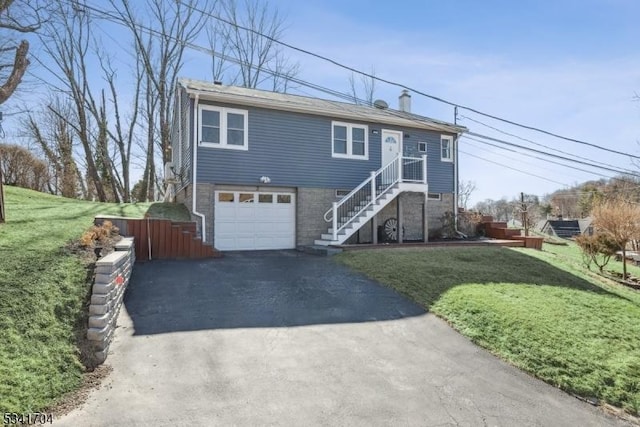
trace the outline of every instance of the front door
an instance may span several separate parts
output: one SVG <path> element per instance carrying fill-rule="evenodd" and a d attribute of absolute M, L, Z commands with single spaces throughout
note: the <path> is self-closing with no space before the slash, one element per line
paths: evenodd
<path fill-rule="evenodd" d="M 387 165 L 393 161 L 401 152 L 402 148 L 402 131 L 387 130 L 383 129 L 381 133 L 382 149 L 382 157 L 381 166 L 383 167 Z"/>

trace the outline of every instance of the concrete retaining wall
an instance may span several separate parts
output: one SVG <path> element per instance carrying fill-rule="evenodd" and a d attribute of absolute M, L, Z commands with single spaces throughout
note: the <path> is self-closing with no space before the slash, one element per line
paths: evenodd
<path fill-rule="evenodd" d="M 103 363 L 107 356 L 109 346 L 112 340 L 116 325 L 118 315 L 123 299 L 125 290 L 129 282 L 135 258 L 135 254 L 133 238 L 124 238 L 115 245 L 115 251 L 103 257 L 96 262 L 95 278 L 92 290 L 91 301 L 89 309 L 89 317 L 87 337 L 95 350 L 95 355 L 99 363 Z"/>

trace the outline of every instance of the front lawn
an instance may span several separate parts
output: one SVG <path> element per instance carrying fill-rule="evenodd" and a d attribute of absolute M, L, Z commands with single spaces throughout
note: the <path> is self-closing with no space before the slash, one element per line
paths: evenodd
<path fill-rule="evenodd" d="M 84 334 L 83 307 L 89 288 L 86 268 L 79 258 L 64 248 L 69 241 L 79 238 L 83 231 L 91 226 L 95 215 L 117 215 L 133 217 L 142 217 L 150 204 L 124 205 L 95 203 L 61 198 L 19 188 L 5 187 L 7 223 L 0 225 L 0 412 L 32 412 L 41 410 L 55 402 L 61 395 L 74 389 L 80 384 L 83 367 L 80 362 L 76 334 Z"/>
<path fill-rule="evenodd" d="M 444 318 L 470 339 L 518 367 L 562 389 L 589 398 L 594 397 L 637 414 L 640 407 L 640 293 L 614 285 L 606 284 L 583 271 L 573 258 L 546 251 L 485 247 L 471 248 L 435 248 L 353 251 L 338 254 L 338 260 L 405 294 L 429 310 Z"/>

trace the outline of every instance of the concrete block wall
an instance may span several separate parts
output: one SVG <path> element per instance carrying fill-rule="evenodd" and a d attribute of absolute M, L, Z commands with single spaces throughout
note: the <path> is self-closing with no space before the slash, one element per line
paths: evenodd
<path fill-rule="evenodd" d="M 196 189 L 196 210 L 205 216 L 206 226 L 206 241 L 209 245 L 213 240 L 214 188 L 216 187 L 212 184 L 202 183 L 198 183 Z M 193 191 L 192 184 L 190 184 L 176 193 L 176 202 L 185 205 L 190 213 L 191 221 L 196 222 L 197 232 L 198 236 L 202 237 L 202 219 L 192 213 L 193 204 Z"/>
<path fill-rule="evenodd" d="M 331 208 L 333 202 L 339 200 L 336 196 L 336 190 L 332 189 L 310 188 L 298 188 L 296 214 L 297 222 L 296 226 L 297 232 L 297 236 L 296 243 L 298 246 L 311 245 L 315 239 L 319 239 L 322 233 L 327 233 L 332 224 L 324 221 L 324 215 L 327 210 Z"/>
<path fill-rule="evenodd" d="M 404 240 L 423 240 L 423 235 L 422 222 L 424 198 L 424 193 L 417 193 L 407 192 L 397 196 L 402 199 L 403 206 Z M 435 233 L 443 227 L 442 218 L 446 212 L 453 212 L 453 194 L 442 194 L 441 200 L 428 200 L 427 207 L 427 216 L 429 233 Z M 386 220 L 397 217 L 397 205 L 398 197 L 392 201 L 379 212 L 377 216 L 378 226 L 383 226 Z M 359 235 L 360 243 L 369 243 L 372 241 L 371 230 L 371 223 L 370 221 L 360 229 Z M 347 242 L 347 244 L 354 244 L 358 243 L 358 236 L 356 232 Z"/>
<path fill-rule="evenodd" d="M 89 309 L 89 318 L 87 336 L 88 340 L 93 346 L 98 363 L 103 363 L 107 356 L 109 346 L 112 340 L 116 325 L 118 314 L 122 304 L 125 290 L 128 285 L 135 259 L 135 251 L 133 238 L 124 238 L 115 245 L 115 251 L 103 257 L 96 262 L 95 276 Z"/>

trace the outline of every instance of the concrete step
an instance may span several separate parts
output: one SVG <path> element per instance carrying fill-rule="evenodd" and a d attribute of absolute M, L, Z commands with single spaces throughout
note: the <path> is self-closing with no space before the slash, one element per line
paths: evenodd
<path fill-rule="evenodd" d="M 333 248 L 328 246 L 314 245 L 310 245 L 308 246 L 303 246 L 298 248 L 299 251 L 310 254 L 320 256 L 332 256 L 342 252 L 342 249 L 338 248 Z"/>
<path fill-rule="evenodd" d="M 314 245 L 326 246 L 333 245 L 339 245 L 340 243 L 340 241 L 336 240 L 337 241 L 329 240 L 315 240 L 314 243 Z"/>

